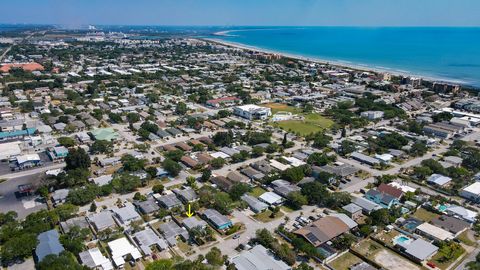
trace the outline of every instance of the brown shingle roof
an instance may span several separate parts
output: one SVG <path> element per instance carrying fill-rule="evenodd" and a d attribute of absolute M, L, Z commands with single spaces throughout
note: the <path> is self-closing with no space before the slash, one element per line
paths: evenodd
<path fill-rule="evenodd" d="M 197 167 L 199 164 L 199 162 L 195 160 L 188 156 L 183 156 L 181 159 L 182 162 L 186 165 L 192 168 Z"/>
<path fill-rule="evenodd" d="M 338 236 L 349 231 L 349 226 L 343 222 L 340 218 L 332 216 L 326 216 L 314 222 L 313 223 L 298 230 L 295 233 L 302 236 L 316 247 L 317 247 L 328 241 L 329 241 Z"/>
<path fill-rule="evenodd" d="M 388 194 L 398 199 L 403 195 L 403 191 L 400 189 L 386 184 L 382 183 L 377 189 L 379 192 Z"/>

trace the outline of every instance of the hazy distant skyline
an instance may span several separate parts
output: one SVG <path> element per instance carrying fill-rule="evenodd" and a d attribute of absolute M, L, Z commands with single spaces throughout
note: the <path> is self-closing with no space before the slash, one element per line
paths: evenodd
<path fill-rule="evenodd" d="M 71 26 L 76 26 L 92 24 L 103 25 L 204 25 L 229 26 L 237 25 L 248 26 L 480 26 L 480 1 L 476 0 L 1 0 L 0 23 L 20 23 L 57 24 Z"/>

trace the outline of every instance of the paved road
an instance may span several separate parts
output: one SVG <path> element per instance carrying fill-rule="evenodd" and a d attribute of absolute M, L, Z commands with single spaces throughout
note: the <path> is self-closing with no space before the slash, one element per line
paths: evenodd
<path fill-rule="evenodd" d="M 439 155 L 447 151 L 449 145 L 441 145 L 436 149 L 429 152 L 423 156 L 408 160 L 408 161 L 402 164 L 393 164 L 394 167 L 388 170 L 382 171 L 373 168 L 360 163 L 360 162 L 350 159 L 346 159 L 339 156 L 338 160 L 344 163 L 352 165 L 358 168 L 371 174 L 372 177 L 366 179 L 362 181 L 353 183 L 350 185 L 345 185 L 342 189 L 342 191 L 351 192 L 355 192 L 361 189 L 366 187 L 369 183 L 373 183 L 375 181 L 374 177 L 382 175 L 391 175 L 398 174 L 401 170 L 419 165 L 423 160 L 430 159 L 435 155 Z M 415 188 L 421 188 L 423 192 L 432 195 L 439 195 L 440 193 L 434 191 L 428 188 L 423 186 L 419 186 L 413 183 L 407 184 Z"/>
<path fill-rule="evenodd" d="M 480 252 L 480 247 L 478 247 L 469 254 L 468 255 L 455 269 L 456 270 L 462 270 L 467 269 L 466 266 L 469 262 L 475 261 L 476 259 L 477 254 Z M 480 241 L 477 241 L 477 244 L 480 244 Z"/>
<path fill-rule="evenodd" d="M 234 222 L 240 222 L 245 224 L 246 230 L 242 233 L 238 239 L 233 239 L 232 237 L 225 239 L 217 239 L 218 243 L 213 246 L 217 246 L 222 252 L 222 254 L 227 254 L 231 257 L 239 253 L 235 249 L 239 244 L 244 243 L 242 244 L 248 243 L 250 239 L 254 238 L 257 230 L 264 229 L 264 228 L 272 232 L 284 221 L 284 217 L 275 220 L 267 223 L 260 222 L 253 219 L 248 216 L 247 211 L 234 210 L 232 214 Z M 309 213 L 313 210 L 319 208 L 316 206 L 305 206 L 300 210 L 284 214 L 288 216 L 290 220 L 293 220 L 300 215 L 300 212 Z M 195 248 L 195 254 L 193 254 L 189 257 L 192 259 L 196 258 L 199 254 L 205 255 L 212 247 L 204 249 Z"/>
<path fill-rule="evenodd" d="M 42 173 L 46 171 L 56 169 L 63 168 L 65 167 L 65 163 L 51 163 L 50 165 L 38 167 L 13 173 L 11 172 L 1 175 L 0 174 L 0 178 L 5 179 L 11 179 L 25 176 L 36 175 L 40 173 Z"/>

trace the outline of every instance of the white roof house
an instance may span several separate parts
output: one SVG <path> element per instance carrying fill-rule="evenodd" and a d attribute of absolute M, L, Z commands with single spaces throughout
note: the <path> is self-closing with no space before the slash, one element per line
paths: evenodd
<path fill-rule="evenodd" d="M 427 183 L 432 184 L 439 185 L 437 186 L 442 186 L 446 185 L 452 181 L 452 178 L 439 174 L 433 174 L 427 179 Z"/>
<path fill-rule="evenodd" d="M 278 170 L 283 171 L 291 167 L 291 165 L 288 165 L 284 164 L 272 159 L 271 161 L 270 159 L 270 166 Z"/>
<path fill-rule="evenodd" d="M 389 154 L 376 154 L 375 157 L 377 159 L 381 161 L 381 162 L 388 163 L 393 159 L 393 155 Z"/>
<path fill-rule="evenodd" d="M 125 264 L 125 261 L 123 257 L 129 254 L 136 260 L 141 258 L 142 256 L 139 250 L 128 241 L 127 238 L 124 237 L 110 242 L 109 241 L 108 245 L 111 251 L 113 261 L 114 261 L 115 266 L 120 267 Z"/>
<path fill-rule="evenodd" d="M 454 235 L 448 231 L 445 230 L 441 228 L 435 226 L 426 222 L 424 223 L 423 223 L 417 227 L 416 228 L 417 232 L 424 235 L 429 238 L 440 241 L 444 241 L 454 239 Z"/>
<path fill-rule="evenodd" d="M 460 196 L 473 201 L 479 201 L 480 197 L 480 182 L 476 182 L 464 188 L 460 191 Z"/>
<path fill-rule="evenodd" d="M 260 200 L 270 205 L 277 205 L 282 203 L 283 202 L 283 198 L 275 193 L 273 192 L 266 192 L 259 196 L 259 198 Z"/>
<path fill-rule="evenodd" d="M 221 151 L 210 154 L 213 158 L 221 158 L 226 159 L 231 157 L 223 152 L 219 152 Z"/>
<path fill-rule="evenodd" d="M 110 270 L 114 269 L 112 264 L 110 260 L 104 256 L 98 248 L 95 248 L 79 253 L 80 261 L 81 259 L 82 264 L 90 268 L 94 269 L 97 267 L 101 267 L 102 270 Z"/>
<path fill-rule="evenodd" d="M 110 174 L 108 175 L 104 175 L 94 178 L 93 178 L 88 179 L 93 182 L 99 186 L 103 186 L 108 184 L 113 180 L 113 176 Z"/>
<path fill-rule="evenodd" d="M 454 205 L 450 205 L 446 210 L 447 214 L 458 217 L 468 222 L 472 223 L 476 221 L 478 215 L 477 212 L 473 211 L 472 211 L 461 206 Z"/>
<path fill-rule="evenodd" d="M 296 167 L 301 166 L 306 164 L 307 163 L 303 161 L 294 157 L 281 157 L 284 159 L 288 161 L 291 166 Z"/>

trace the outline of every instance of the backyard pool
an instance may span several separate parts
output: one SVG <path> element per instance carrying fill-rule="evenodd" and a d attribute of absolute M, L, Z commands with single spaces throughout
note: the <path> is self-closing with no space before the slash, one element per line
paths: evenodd
<path fill-rule="evenodd" d="M 393 239 L 393 243 L 395 244 L 399 244 L 399 245 L 403 244 L 407 244 L 412 241 L 413 241 L 412 239 L 404 235 L 399 235 Z"/>

